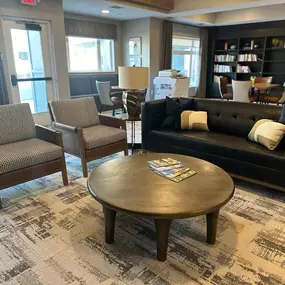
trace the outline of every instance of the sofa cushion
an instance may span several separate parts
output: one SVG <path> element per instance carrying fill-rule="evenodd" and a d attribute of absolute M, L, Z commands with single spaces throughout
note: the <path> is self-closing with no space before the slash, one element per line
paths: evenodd
<path fill-rule="evenodd" d="M 83 131 L 83 135 L 86 149 L 92 149 L 107 145 L 124 140 L 127 138 L 126 131 L 122 129 L 101 125 L 91 126 L 93 127 L 84 128 Z"/>
<path fill-rule="evenodd" d="M 8 144 L 0 145 L 0 174 L 1 174 L 21 169 L 33 166 L 63 157 L 62 148 L 56 145 L 36 138 L 31 138 L 33 139 L 24 140 Z"/>
<path fill-rule="evenodd" d="M 82 76 L 83 75 L 73 75 L 69 77 L 70 85 L 71 96 L 73 96 L 85 94 L 92 94 L 92 87 L 90 79 L 90 76 L 86 75 Z"/>
<path fill-rule="evenodd" d="M 192 99 L 186 99 L 182 98 L 176 99 L 178 98 L 173 98 L 173 99 L 167 96 L 166 99 L 166 117 L 162 125 L 162 127 L 172 129 L 180 129 L 181 122 L 180 118 L 180 114 L 185 110 L 193 110 L 194 108 L 194 100 Z"/>
<path fill-rule="evenodd" d="M 236 136 L 241 136 L 245 138 L 247 137 L 250 131 L 256 122 L 261 119 L 268 119 L 278 121 L 281 113 L 281 108 L 277 106 L 266 105 L 245 103 L 237 102 L 230 102 L 218 100 L 206 99 L 195 99 L 195 111 L 206 111 L 208 114 L 208 126 L 211 131 L 229 134 Z"/>
<path fill-rule="evenodd" d="M 196 130 L 209 131 L 208 125 L 207 122 L 207 112 L 201 111 L 183 111 L 181 114 L 181 130 Z"/>
<path fill-rule="evenodd" d="M 84 97 L 86 98 L 74 99 L 70 99 L 55 101 L 50 102 L 51 111 L 55 121 L 64 124 L 71 126 L 78 127 L 86 127 L 99 124 L 100 123 L 97 108 L 93 97 Z"/>
<path fill-rule="evenodd" d="M 280 123 L 274 122 L 272 120 L 262 119 L 257 122 L 252 129 L 248 136 L 250 140 L 261 144 L 268 148 L 270 150 L 274 150 L 278 145 L 284 136 L 285 132 L 285 127 L 284 125 Z"/>
<path fill-rule="evenodd" d="M 271 151 L 260 145 L 241 137 L 233 136 L 221 133 L 211 132 L 180 131 L 152 130 L 148 134 L 148 139 L 153 141 L 162 142 L 165 144 L 178 146 L 182 148 L 188 148 L 195 151 L 228 158 L 246 162 L 248 163 L 262 165 L 268 168 L 279 169 L 284 168 L 285 162 L 285 149 L 278 149 Z"/>
<path fill-rule="evenodd" d="M 0 106 L 0 145 L 27 139 L 36 137 L 35 126 L 32 114 L 30 109 L 29 104 L 25 103 L 26 104 L 20 104 L 8 105 Z"/>

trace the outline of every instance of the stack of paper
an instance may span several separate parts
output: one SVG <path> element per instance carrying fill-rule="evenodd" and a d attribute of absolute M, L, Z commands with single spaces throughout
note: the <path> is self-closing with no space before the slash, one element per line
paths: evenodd
<path fill-rule="evenodd" d="M 179 161 L 169 158 L 165 158 L 167 159 L 158 160 L 148 161 L 148 164 L 151 169 L 158 174 L 171 180 L 175 182 L 179 182 L 184 180 L 196 174 L 196 172 L 195 171 L 190 169 L 191 168 L 185 168 Z"/>

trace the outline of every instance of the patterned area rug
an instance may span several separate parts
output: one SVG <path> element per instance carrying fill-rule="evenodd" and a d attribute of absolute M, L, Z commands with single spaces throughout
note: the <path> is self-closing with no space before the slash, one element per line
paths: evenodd
<path fill-rule="evenodd" d="M 154 226 L 152 221 L 118 213 L 116 224 L 115 244 L 107 246 L 104 242 L 104 221 L 101 207 L 89 194 L 86 188 L 86 179 L 82 178 L 79 160 L 68 155 L 67 161 L 70 183 L 69 187 L 63 187 L 60 174 L 56 174 L 11 188 L 1 192 L 4 202 L 4 209 L 0 211 L 0 285 L 37 285 L 41 284 L 52 285 L 88 285 L 101 284 L 105 285 L 138 284 L 180 284 L 245 285 L 249 284 L 268 285 L 285 284 L 285 193 L 269 190 L 239 182 L 235 195 L 228 205 L 223 208 L 220 215 L 217 242 L 213 247 L 205 243 L 205 217 L 201 217 L 174 221 L 170 231 L 168 260 L 164 263 L 156 261 L 156 248 Z M 107 160 L 115 158 L 118 154 L 89 164 L 90 170 Z"/>

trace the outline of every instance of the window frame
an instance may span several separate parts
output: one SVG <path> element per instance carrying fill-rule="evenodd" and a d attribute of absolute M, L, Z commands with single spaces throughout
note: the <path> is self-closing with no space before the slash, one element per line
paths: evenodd
<path fill-rule="evenodd" d="M 200 45 L 200 38 L 190 37 L 177 36 L 173 35 L 172 40 L 172 56 L 175 55 L 190 55 L 189 71 L 189 75 L 190 83 L 189 87 L 198 87 L 199 83 L 197 81 L 195 85 L 191 85 L 191 77 L 190 75 L 193 58 L 193 55 L 197 55 L 199 58 L 200 51 L 199 53 Z M 177 50 L 173 49 L 173 43 L 174 39 L 182 39 L 191 40 L 193 43 L 193 45 L 188 47 L 191 50 Z M 195 47 L 194 45 L 194 41 L 199 41 L 199 47 Z M 193 51 L 192 49 L 194 48 L 198 50 Z M 171 63 L 172 67 L 173 65 L 173 60 Z"/>
<path fill-rule="evenodd" d="M 113 39 L 107 39 L 90 37 L 74 36 L 65 36 L 66 46 L 67 61 L 68 69 L 68 73 L 71 74 L 97 74 L 116 73 L 115 60 L 115 40 Z M 101 53 L 101 40 L 110 40 L 110 44 L 111 56 L 110 60 L 112 68 L 113 69 L 108 71 L 96 70 L 77 70 L 75 71 L 71 70 L 70 53 L 69 42 L 69 38 L 77 38 L 88 39 L 92 39 L 96 41 L 97 47 L 97 54 L 98 66 L 101 66 L 101 62 L 102 58 Z"/>

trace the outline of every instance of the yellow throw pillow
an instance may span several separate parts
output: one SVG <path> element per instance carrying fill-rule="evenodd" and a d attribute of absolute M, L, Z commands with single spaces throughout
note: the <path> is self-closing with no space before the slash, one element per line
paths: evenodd
<path fill-rule="evenodd" d="M 209 131 L 207 121 L 207 112 L 201 111 L 183 111 L 181 114 L 181 130 L 198 130 Z"/>
<path fill-rule="evenodd" d="M 285 125 L 267 119 L 263 119 L 258 121 L 257 121 L 250 132 L 248 136 L 249 139 L 253 141 L 261 144 L 268 148 L 270 150 L 274 150 L 278 145 L 282 139 L 285 133 Z"/>

